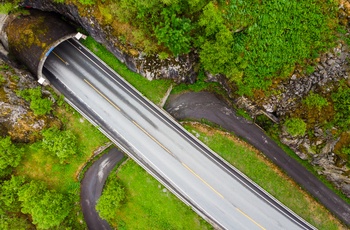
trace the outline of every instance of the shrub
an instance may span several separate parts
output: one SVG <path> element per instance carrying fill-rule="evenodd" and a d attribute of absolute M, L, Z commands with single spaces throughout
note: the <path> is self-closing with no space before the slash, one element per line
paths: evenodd
<path fill-rule="evenodd" d="M 183 53 L 188 53 L 190 50 L 191 37 L 189 33 L 192 27 L 189 19 L 177 16 L 175 10 L 170 8 L 171 9 L 164 8 L 161 13 L 162 17 L 159 24 L 154 29 L 159 44 L 165 44 L 166 48 L 167 46 L 171 52 L 176 56 Z"/>
<path fill-rule="evenodd" d="M 0 74 L 0 86 L 2 86 L 5 82 L 6 84 L 6 80 L 4 76 Z"/>
<path fill-rule="evenodd" d="M 117 212 L 120 207 L 121 203 L 125 198 L 125 193 L 124 189 L 116 177 L 110 177 L 110 179 L 106 185 L 106 186 L 103 191 L 102 195 L 97 202 L 96 209 L 101 217 L 102 218 L 109 221 L 115 219 L 116 215 Z"/>
<path fill-rule="evenodd" d="M 63 131 L 60 130 L 55 127 L 53 127 L 42 131 L 43 138 L 42 145 L 42 146 L 54 154 L 60 159 L 60 163 L 62 163 L 77 152 L 77 139 L 75 135 L 69 130 Z"/>
<path fill-rule="evenodd" d="M 289 118 L 291 119 L 286 119 L 285 123 L 284 121 L 284 125 L 286 129 L 286 130 L 289 134 L 293 136 L 297 136 L 299 135 L 301 136 L 305 134 L 306 130 L 306 124 L 302 119 L 298 118 Z"/>
<path fill-rule="evenodd" d="M 23 149 L 18 147 L 13 144 L 9 136 L 5 138 L 0 138 L 0 170 L 1 172 L 6 171 L 7 168 L 17 167 L 20 162 L 21 158 L 23 154 Z M 0 177 L 1 175 L 3 173 L 0 173 Z"/>
<path fill-rule="evenodd" d="M 310 108 L 315 108 L 320 111 L 323 107 L 328 105 L 328 103 L 327 99 L 318 94 L 316 94 L 312 92 L 309 93 L 309 94 L 302 102 Z"/>
<path fill-rule="evenodd" d="M 53 102 L 50 99 L 46 98 L 42 98 L 42 94 L 40 86 L 35 88 L 27 89 L 20 91 L 17 92 L 17 95 L 30 102 L 30 107 L 33 111 L 35 115 L 44 115 L 49 113 L 52 109 Z"/>
<path fill-rule="evenodd" d="M 14 4 L 12 3 L 7 2 L 5 3 L 2 2 L 0 5 L 0 13 L 3 14 L 7 14 L 14 8 Z"/>

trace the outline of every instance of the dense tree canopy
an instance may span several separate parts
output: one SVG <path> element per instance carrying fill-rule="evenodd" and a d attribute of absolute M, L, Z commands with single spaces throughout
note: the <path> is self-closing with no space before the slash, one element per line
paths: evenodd
<path fill-rule="evenodd" d="M 56 128 L 57 127 L 52 127 L 42 132 L 43 138 L 42 144 L 44 148 L 45 148 L 54 154 L 59 158 L 61 163 L 62 163 L 70 157 L 77 153 L 77 140 L 75 135 L 69 130 L 62 131 Z"/>
<path fill-rule="evenodd" d="M 21 158 L 23 154 L 23 149 L 20 148 L 13 144 L 10 138 L 11 137 L 1 138 L 0 136 L 0 177 L 1 177 L 7 174 L 12 167 L 16 167 L 20 162 Z"/>
<path fill-rule="evenodd" d="M 131 43 L 143 40 L 153 39 L 153 43 L 161 44 L 163 48 L 157 50 L 154 46 L 150 49 L 143 47 L 144 50 L 159 52 L 165 48 L 174 55 L 185 54 L 195 49 L 199 50 L 201 62 L 204 68 L 214 74 L 220 73 L 226 75 L 231 82 L 235 82 L 239 87 L 239 94 L 251 94 L 253 89 L 261 89 L 265 90 L 271 85 L 272 79 L 278 77 L 282 78 L 288 76 L 294 69 L 296 64 L 304 65 L 306 59 L 313 59 L 320 53 L 332 45 L 335 37 L 333 31 L 337 23 L 336 6 L 332 1 L 310 0 L 292 0 L 288 1 L 272 0 L 268 1 L 252 0 L 242 1 L 238 0 L 226 1 L 216 0 L 212 1 L 206 0 L 189 1 L 185 0 L 151 0 L 147 1 L 127 0 L 117 0 L 110 4 L 109 14 L 114 15 L 116 20 L 127 23 L 133 26 L 134 36 L 127 36 L 120 30 L 120 37 L 124 39 L 128 37 Z M 108 3 L 101 4 L 105 7 Z M 106 11 L 101 11 L 103 15 Z"/>
<path fill-rule="evenodd" d="M 18 193 L 19 201 L 21 201 L 22 212 L 32 215 L 33 223 L 39 228 L 44 229 L 48 229 L 59 225 L 66 217 L 70 211 L 71 207 L 69 198 L 66 197 L 62 194 L 54 191 L 48 190 L 45 183 L 38 181 L 31 180 L 31 182 L 26 184 L 22 186 Z"/>

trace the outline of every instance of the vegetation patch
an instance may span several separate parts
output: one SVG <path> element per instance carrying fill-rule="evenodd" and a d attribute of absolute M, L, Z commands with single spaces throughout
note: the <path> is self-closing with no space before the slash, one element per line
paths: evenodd
<path fill-rule="evenodd" d="M 278 0 L 264 1 L 254 0 L 242 1 L 238 0 L 228 1 L 211 1 L 207 0 L 193 1 L 177 1 L 151 0 L 142 3 L 136 1 L 121 0 L 117 1 L 102 1 L 90 2 L 100 9 L 95 17 L 100 19 L 102 25 L 112 29 L 112 33 L 118 37 L 122 46 L 137 48 L 145 51 L 149 54 L 154 53 L 171 54 L 175 56 L 188 53 L 195 49 L 199 51 L 201 63 L 205 70 L 215 74 L 224 74 L 233 84 L 238 85 L 238 94 L 253 95 L 254 91 L 260 89 L 266 91 L 271 85 L 274 79 L 282 79 L 290 75 L 294 70 L 296 65 L 304 67 L 306 72 L 311 72 L 314 68 L 309 66 L 320 54 L 333 46 L 336 38 L 336 28 L 338 23 L 337 14 L 338 7 L 334 1 L 310 0 L 298 0 L 282 1 Z M 118 23 L 111 22 L 111 18 L 115 18 Z M 129 32 L 132 26 L 134 32 Z"/>
<path fill-rule="evenodd" d="M 121 190 L 124 190 L 126 198 L 122 199 L 110 197 L 104 197 L 105 191 L 100 199 L 110 199 L 111 202 L 118 201 L 120 205 L 118 209 L 113 209 L 113 213 L 111 213 L 109 221 L 112 226 L 119 229 L 212 229 L 212 227 L 202 219 L 187 206 L 183 203 L 150 175 L 133 161 L 129 160 L 117 171 L 117 179 L 115 174 L 110 174 L 106 185 L 105 192 L 115 187 L 114 192 L 120 191 L 118 194 L 122 194 Z"/>
<path fill-rule="evenodd" d="M 306 130 L 306 124 L 302 119 L 298 118 L 288 118 L 290 119 L 286 119 L 284 123 L 284 128 L 285 126 L 286 130 L 290 135 L 295 136 L 302 136 L 305 134 Z"/>
<path fill-rule="evenodd" d="M 19 96 L 26 100 L 30 102 L 30 107 L 33 111 L 35 115 L 44 115 L 49 113 L 52 109 L 53 102 L 49 99 L 48 98 L 44 98 L 41 91 L 41 87 L 37 87 L 35 88 L 27 89 L 20 91 L 17 92 L 18 96 Z"/>
<path fill-rule="evenodd" d="M 130 70 L 103 46 L 90 37 L 88 37 L 85 41 L 81 41 L 85 46 L 93 52 L 101 59 L 110 67 L 120 75 L 132 85 L 140 92 L 146 97 L 156 104 L 160 103 L 167 90 L 171 84 L 171 80 L 156 80 L 150 81 L 138 74 Z"/>

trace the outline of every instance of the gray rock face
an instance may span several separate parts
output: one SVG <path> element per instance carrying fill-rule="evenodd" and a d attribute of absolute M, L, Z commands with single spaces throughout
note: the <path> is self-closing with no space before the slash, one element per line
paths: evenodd
<path fill-rule="evenodd" d="M 80 12 L 76 6 L 69 4 L 59 4 L 49 0 L 35 0 L 31 1 L 25 1 L 27 6 L 44 11 L 52 11 L 63 15 L 70 20 L 78 24 L 82 27 L 97 41 L 101 43 L 121 61 L 127 65 L 129 69 L 140 74 L 150 80 L 155 79 L 171 79 L 177 82 L 193 83 L 195 81 L 197 74 L 195 66 L 198 61 L 198 55 L 194 52 L 187 55 L 182 55 L 178 57 L 173 57 L 161 60 L 157 54 L 147 56 L 141 51 L 134 48 L 132 54 L 127 52 L 130 48 L 131 44 L 125 45 L 112 35 L 111 27 L 107 26 L 103 26 L 92 16 L 93 7 L 88 7 L 83 10 L 87 12 Z M 85 16 L 80 16 L 84 13 Z"/>
<path fill-rule="evenodd" d="M 283 82 L 276 86 L 276 91 L 278 93 L 254 102 L 244 97 L 236 99 L 239 106 L 245 109 L 254 117 L 260 114 L 262 109 L 266 114 L 276 115 L 280 120 L 287 116 L 299 107 L 302 100 L 310 91 L 316 91 L 321 89 L 326 93 L 332 91 L 335 84 L 343 79 L 349 79 L 349 66 L 348 59 L 350 55 L 346 46 L 340 44 L 330 52 L 322 56 L 313 73 L 306 75 L 296 71 L 288 80 Z M 283 125 L 281 130 L 280 141 L 290 147 L 301 159 L 308 160 L 317 167 L 318 173 L 323 175 L 339 189 L 350 198 L 350 170 L 346 167 L 345 163 L 338 163 L 342 160 L 334 153 L 334 147 L 340 139 L 334 137 L 331 130 L 324 131 L 319 127 L 313 127 L 313 137 L 309 137 L 307 134 L 301 137 L 293 137 L 283 130 Z"/>
<path fill-rule="evenodd" d="M 0 56 L 0 75 L 2 76 L 2 80 L 0 84 L 0 136 L 10 136 L 13 141 L 20 142 L 32 142 L 36 141 L 39 135 L 38 134 L 44 129 L 55 123 L 60 126 L 60 121 L 56 118 L 52 116 L 35 116 L 30 108 L 28 103 L 21 98 L 17 96 L 16 91 L 31 88 L 37 87 L 38 84 L 30 73 L 16 68 L 9 67 L 8 63 L 1 60 L 3 56 Z"/>

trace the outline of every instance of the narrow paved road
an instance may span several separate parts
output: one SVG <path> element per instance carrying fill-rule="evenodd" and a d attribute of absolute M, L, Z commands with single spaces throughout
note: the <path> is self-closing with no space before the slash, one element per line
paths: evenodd
<path fill-rule="evenodd" d="M 123 153 L 116 148 L 112 148 L 107 154 L 105 154 L 100 158 L 87 170 L 81 183 L 81 204 L 83 213 L 87 226 L 89 230 L 110 230 L 111 228 L 105 220 L 101 219 L 97 212 L 95 208 L 96 202 L 101 195 L 106 180 L 111 171 L 120 160 L 124 157 Z"/>
<path fill-rule="evenodd" d="M 172 96 L 167 103 L 166 110 L 177 119 L 206 119 L 219 125 L 225 129 L 232 132 L 246 140 L 252 145 L 261 151 L 273 162 L 286 172 L 292 178 L 307 191 L 335 215 L 346 224 L 350 227 L 350 205 L 327 187 L 310 172 L 287 154 L 255 124 L 247 121 L 241 117 L 237 116 L 233 110 L 226 104 L 211 93 L 203 92 L 198 93 L 190 93 Z"/>

